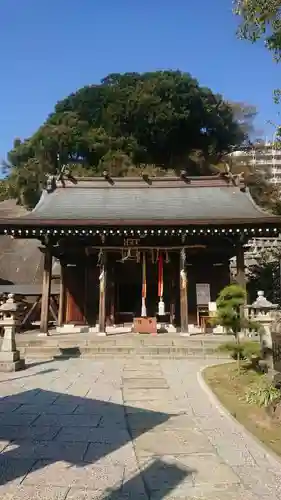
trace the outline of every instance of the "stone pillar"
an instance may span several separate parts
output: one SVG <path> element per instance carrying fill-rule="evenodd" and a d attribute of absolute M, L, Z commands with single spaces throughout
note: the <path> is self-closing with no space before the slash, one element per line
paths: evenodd
<path fill-rule="evenodd" d="M 99 334 L 102 335 L 106 335 L 106 297 L 107 275 L 107 254 L 103 252 L 102 259 L 100 268 L 99 285 Z"/>
<path fill-rule="evenodd" d="M 40 332 L 48 336 L 48 323 L 50 300 L 51 283 L 52 271 L 52 256 L 50 248 L 46 247 L 44 254 L 44 259 L 43 282 L 42 288 L 41 309 Z"/>
<path fill-rule="evenodd" d="M 0 310 L 2 314 L 2 319 L 0 320 L 0 324 L 4 329 L 4 335 L 1 347 L 0 356 L 0 371 L 5 372 L 11 372 L 20 370 L 24 368 L 25 364 L 24 359 L 20 359 L 20 354 L 16 347 L 15 334 L 16 330 L 17 320 L 16 313 L 18 309 L 18 306 L 15 301 L 13 294 L 9 294 L 7 300 L 0 306 Z"/>
<path fill-rule="evenodd" d="M 187 334 L 188 334 L 188 301 L 187 297 L 188 289 L 188 285 L 186 269 L 186 255 L 184 247 L 180 252 L 180 316 L 181 332 Z"/>

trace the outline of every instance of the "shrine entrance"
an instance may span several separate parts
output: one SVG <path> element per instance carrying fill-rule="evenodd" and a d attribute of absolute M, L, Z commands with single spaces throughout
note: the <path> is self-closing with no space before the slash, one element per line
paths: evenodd
<path fill-rule="evenodd" d="M 129 252 L 124 252 L 120 260 L 120 254 L 111 254 L 109 258 L 110 278 L 113 289 L 110 294 L 110 312 L 111 322 L 117 325 L 128 323 L 133 323 L 134 318 L 142 316 L 143 291 L 145 287 L 145 297 L 146 315 L 150 317 L 156 317 L 158 313 L 159 293 L 159 261 L 158 256 L 161 254 L 155 249 L 138 252 L 136 250 Z M 174 266 L 174 256 L 168 256 L 168 252 L 161 252 L 163 265 L 163 282 L 162 287 L 167 323 L 174 323 L 176 318 L 176 308 L 178 285 L 178 266 Z"/>
<path fill-rule="evenodd" d="M 117 324 L 132 323 L 135 316 L 140 315 L 141 305 L 141 291 L 142 287 L 141 266 L 136 260 L 129 260 L 120 261 L 120 258 L 113 263 L 114 287 L 114 323 Z"/>

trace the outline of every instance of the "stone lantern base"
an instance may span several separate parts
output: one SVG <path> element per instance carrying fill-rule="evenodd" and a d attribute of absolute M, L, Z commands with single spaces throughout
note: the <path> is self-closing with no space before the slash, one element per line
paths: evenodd
<path fill-rule="evenodd" d="M 2 351 L 1 353 L 0 351 L 0 372 L 14 372 L 25 369 L 25 360 L 20 358 L 20 354 L 19 351 L 7 352 Z"/>

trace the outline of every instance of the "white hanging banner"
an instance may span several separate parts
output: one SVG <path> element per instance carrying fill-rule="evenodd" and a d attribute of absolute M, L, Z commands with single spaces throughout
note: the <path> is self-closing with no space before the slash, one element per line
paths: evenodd
<path fill-rule="evenodd" d="M 197 306 L 202 305 L 207 305 L 211 302 L 210 293 L 210 284 L 206 283 L 197 283 L 196 286 L 196 294 Z"/>

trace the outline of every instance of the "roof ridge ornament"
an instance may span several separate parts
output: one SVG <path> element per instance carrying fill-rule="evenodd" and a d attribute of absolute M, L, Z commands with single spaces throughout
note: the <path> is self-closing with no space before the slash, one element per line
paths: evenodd
<path fill-rule="evenodd" d="M 51 174 L 47 174 L 46 177 L 46 190 L 48 193 L 52 193 L 56 188 L 57 186 L 56 181 L 56 179 L 55 175 Z"/>
<path fill-rule="evenodd" d="M 225 163 L 225 171 L 221 173 L 222 177 L 224 177 L 227 181 L 227 182 L 232 184 L 232 185 L 237 187 L 241 186 L 241 188 L 245 187 L 244 184 L 245 180 L 245 176 L 244 172 L 239 173 L 234 175 L 228 163 Z"/>
<path fill-rule="evenodd" d="M 114 185 L 114 181 L 111 176 L 107 170 L 104 170 L 103 172 L 103 176 L 104 178 L 109 184 Z"/>
<path fill-rule="evenodd" d="M 186 170 L 182 170 L 180 171 L 180 175 L 181 181 L 182 179 L 185 183 L 189 183 L 191 182 Z"/>
<path fill-rule="evenodd" d="M 57 158 L 57 165 L 58 165 L 56 174 L 47 174 L 46 187 L 46 191 L 49 193 L 53 192 L 57 187 L 59 181 L 62 185 L 62 187 L 66 187 L 65 181 L 67 180 L 74 184 L 77 184 L 77 180 L 71 175 L 71 171 L 69 165 L 67 164 L 62 164 L 60 161 L 60 156 L 58 153 Z"/>
<path fill-rule="evenodd" d="M 77 184 L 77 179 L 72 176 L 70 168 L 68 164 L 63 164 L 60 169 L 56 177 L 56 181 L 61 182 L 64 188 L 65 186 L 65 181 L 67 180 L 71 182 L 73 184 Z"/>

